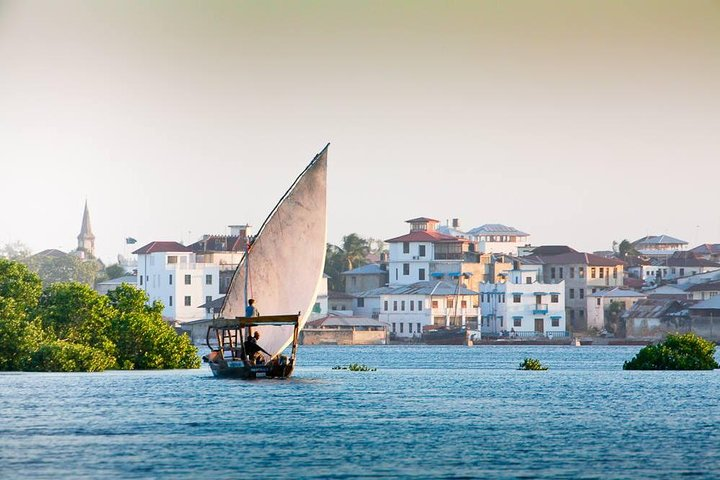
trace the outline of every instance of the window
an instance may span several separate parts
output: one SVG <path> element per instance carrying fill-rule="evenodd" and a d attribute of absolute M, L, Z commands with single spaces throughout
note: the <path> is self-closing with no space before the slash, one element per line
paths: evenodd
<path fill-rule="evenodd" d="M 172 285 L 173 283 L 173 276 L 171 273 L 169 276 L 169 285 Z"/>
<path fill-rule="evenodd" d="M 396 267 L 395 272 L 395 279 L 398 280 L 398 271 L 399 271 Z"/>
<path fill-rule="evenodd" d="M 403 252 L 404 254 L 408 254 L 410 251 L 410 247 L 409 242 L 403 242 Z"/>
<path fill-rule="evenodd" d="M 403 333 L 403 329 L 404 325 L 402 322 L 399 323 L 400 333 Z"/>
<path fill-rule="evenodd" d="M 169 296 L 169 306 L 173 306 L 173 297 L 171 296 Z"/>
<path fill-rule="evenodd" d="M 680 268 L 679 270 L 679 274 L 680 276 L 684 276 L 685 272 L 685 269 L 684 268 Z"/>
<path fill-rule="evenodd" d="M 592 288 L 592 292 L 593 294 L 597 292 L 597 288 Z"/>
<path fill-rule="evenodd" d="M 384 310 L 387 311 L 388 311 L 388 303 L 389 303 L 386 299 L 384 302 Z"/>
<path fill-rule="evenodd" d="M 562 279 L 564 278 L 564 269 L 565 268 L 561 267 L 559 269 L 559 278 Z"/>
<path fill-rule="evenodd" d="M 462 300 L 461 303 L 461 308 L 467 308 L 467 302 L 466 300 Z"/>
<path fill-rule="evenodd" d="M 585 278 L 585 267 L 579 267 L 579 277 L 581 278 Z"/>
<path fill-rule="evenodd" d="M 597 278 L 596 277 L 596 268 L 594 267 L 593 266 L 590 270 L 590 275 L 591 279 Z"/>
<path fill-rule="evenodd" d="M 432 308 L 438 308 L 438 302 L 437 300 L 433 300 L 432 303 Z"/>
<path fill-rule="evenodd" d="M 401 301 L 401 311 L 405 311 L 405 301 L 403 301 L 405 300 Z"/>
<path fill-rule="evenodd" d="M 599 271 L 599 278 L 604 278 L 604 270 L 606 269 L 600 268 Z"/>
<path fill-rule="evenodd" d="M 184 277 L 184 281 L 185 285 L 190 285 L 191 283 L 191 275 L 187 274 Z"/>
<path fill-rule="evenodd" d="M 413 325 L 414 324 L 410 323 L 408 325 L 408 331 L 409 333 L 413 333 Z"/>
<path fill-rule="evenodd" d="M 570 278 L 575 278 L 575 267 L 569 267 L 569 274 Z"/>
<path fill-rule="evenodd" d="M 555 294 L 552 294 L 551 297 L 551 303 L 559 303 L 559 295 Z"/>
<path fill-rule="evenodd" d="M 408 263 L 404 263 L 403 266 L 403 275 L 405 275 L 406 276 L 410 274 L 410 264 Z"/>
<path fill-rule="evenodd" d="M 500 303 L 505 303 L 505 295 L 503 292 L 500 296 Z"/>
<path fill-rule="evenodd" d="M 426 255 L 426 246 L 424 245 L 419 245 L 418 250 L 419 257 L 425 257 Z"/>
<path fill-rule="evenodd" d="M 526 284 L 531 284 L 532 282 L 532 278 L 530 277 L 526 277 Z"/>
<path fill-rule="evenodd" d="M 613 270 L 613 278 L 615 279 L 617 278 L 618 270 L 616 266 Z"/>
<path fill-rule="evenodd" d="M 207 274 L 205 278 L 205 284 L 208 285 L 212 285 L 212 276 L 211 274 Z"/>
<path fill-rule="evenodd" d="M 574 299 L 575 297 L 575 291 L 572 287 L 570 290 L 569 288 L 569 297 L 570 299 Z"/>
<path fill-rule="evenodd" d="M 417 307 L 418 311 L 422 311 L 423 309 L 423 303 L 422 301 L 418 301 L 417 303 Z"/>
<path fill-rule="evenodd" d="M 212 296 L 206 296 L 205 298 L 205 302 L 206 304 L 212 301 Z M 206 311 L 207 313 L 211 313 L 212 312 L 212 308 L 210 307 L 206 307 Z"/>
<path fill-rule="evenodd" d="M 585 315 L 584 309 L 580 309 L 579 312 L 579 318 L 582 319 L 584 318 L 584 313 Z"/>
<path fill-rule="evenodd" d="M 397 311 L 398 303 L 397 301 L 393 301 L 393 311 Z"/>
<path fill-rule="evenodd" d="M 142 285 L 143 285 L 143 278 L 142 274 L 139 278 L 139 284 Z"/>
<path fill-rule="evenodd" d="M 555 279 L 556 277 L 556 271 L 555 267 L 551 267 L 550 272 L 551 279 Z"/>
<path fill-rule="evenodd" d="M 519 294 L 515 293 L 517 294 L 513 294 L 513 303 L 521 303 L 521 294 Z"/>
<path fill-rule="evenodd" d="M 357 298 L 357 306 L 360 307 L 364 307 L 364 298 Z"/>
<path fill-rule="evenodd" d="M 497 317 L 499 321 L 500 327 L 503 327 L 503 316 L 499 316 Z M 489 321 L 488 319 L 488 323 L 489 325 Z"/>
<path fill-rule="evenodd" d="M 559 327 L 560 320 L 558 319 L 560 318 L 553 318 L 551 319 L 552 323 L 552 327 Z"/>
<path fill-rule="evenodd" d="M 597 298 L 596 301 L 597 306 L 600 306 L 601 304 L 601 299 L 599 298 Z"/>
<path fill-rule="evenodd" d="M 417 332 L 420 333 L 421 333 L 421 325 L 418 321 L 417 326 Z"/>
<path fill-rule="evenodd" d="M 449 309 L 454 307 L 454 299 L 450 298 L 448 299 L 447 300 L 447 308 L 449 308 Z"/>
<path fill-rule="evenodd" d="M 187 306 L 191 306 L 191 296 L 185 296 L 184 299 L 184 305 Z"/>
<path fill-rule="evenodd" d="M 424 268 L 420 268 L 418 272 L 418 277 L 420 281 L 424 281 L 426 277 L 425 276 L 425 270 Z"/>
<path fill-rule="evenodd" d="M 392 326 L 392 332 L 395 333 L 396 331 L 396 325 L 393 321 Z"/>
<path fill-rule="evenodd" d="M 176 264 L 177 262 L 177 256 L 175 256 L 171 255 L 167 257 L 167 264 Z"/>
<path fill-rule="evenodd" d="M 570 310 L 570 317 L 572 323 L 575 319 L 575 312 L 574 310 Z"/>
<path fill-rule="evenodd" d="M 584 289 L 579 289 L 579 297 L 580 299 L 584 299 Z"/>
<path fill-rule="evenodd" d="M 522 318 L 514 318 L 513 321 L 513 326 L 516 327 L 521 327 L 522 325 Z"/>
<path fill-rule="evenodd" d="M 414 311 L 414 303 L 411 299 L 409 302 L 410 311 Z"/>

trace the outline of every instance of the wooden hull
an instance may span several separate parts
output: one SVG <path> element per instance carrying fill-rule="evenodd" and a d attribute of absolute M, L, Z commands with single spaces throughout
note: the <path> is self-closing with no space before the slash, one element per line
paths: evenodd
<path fill-rule="evenodd" d="M 236 360 L 219 363 L 217 362 L 209 362 L 211 370 L 216 378 L 229 378 L 244 379 L 267 378 L 287 378 L 292 375 L 294 368 L 292 365 L 279 365 L 275 364 L 261 365 L 248 365 L 241 361 Z"/>
<path fill-rule="evenodd" d="M 452 328 L 450 329 L 440 329 L 423 332 L 422 339 L 423 343 L 431 345 L 467 345 L 467 330 L 460 328 Z"/>

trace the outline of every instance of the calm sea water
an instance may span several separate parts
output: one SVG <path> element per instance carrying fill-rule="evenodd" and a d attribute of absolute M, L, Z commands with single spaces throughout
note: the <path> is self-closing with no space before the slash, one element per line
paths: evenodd
<path fill-rule="evenodd" d="M 299 367 L 291 380 L 215 380 L 207 367 L 192 371 L 134 372 L 108 372 L 100 374 L 0 374 L 0 478 L 273 478 L 413 477 L 424 478 L 720 478 L 720 372 L 623 372 L 621 363 L 635 354 L 639 347 L 468 347 L 391 346 L 387 347 L 300 347 Z M 536 357 L 552 368 L 546 372 L 522 372 L 514 369 L 525 356 Z M 360 362 L 379 368 L 376 372 L 332 371 L 332 365 Z"/>

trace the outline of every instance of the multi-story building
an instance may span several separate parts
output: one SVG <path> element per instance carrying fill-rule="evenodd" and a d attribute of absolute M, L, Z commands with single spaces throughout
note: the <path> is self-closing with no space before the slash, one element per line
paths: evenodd
<path fill-rule="evenodd" d="M 388 282 L 390 286 L 405 285 L 432 280 L 438 281 L 442 280 L 454 282 L 459 278 L 463 278 L 463 286 L 474 289 L 482 280 L 486 267 L 481 261 L 480 256 L 476 249 L 476 244 L 466 239 L 444 234 L 437 231 L 438 220 L 421 217 L 406 221 L 411 224 L 410 233 L 388 240 L 390 255 L 388 269 L 389 277 Z"/>
<path fill-rule="evenodd" d="M 516 255 L 518 254 L 518 248 L 529 244 L 529 234 L 518 230 L 516 228 L 499 224 L 486 224 L 472 229 L 467 232 L 470 239 L 477 242 L 478 251 L 484 253 L 490 253 Z"/>
<path fill-rule="evenodd" d="M 716 262 L 720 262 L 720 244 L 702 244 L 688 251 L 700 257 L 708 260 Z"/>
<path fill-rule="evenodd" d="M 664 235 L 649 235 L 635 241 L 631 244 L 639 254 L 645 256 L 653 258 L 658 257 L 668 257 L 676 252 L 685 250 L 688 243 L 685 241 L 663 234 Z"/>
<path fill-rule="evenodd" d="M 220 297 L 219 280 L 219 265 L 210 263 L 199 262 L 192 249 L 173 241 L 154 241 L 133 252 L 138 256 L 138 267 L 137 286 L 148 294 L 150 303 L 159 300 L 164 306 L 163 317 L 180 322 L 205 318 L 212 318 L 212 310 L 199 308 L 199 306 Z"/>
<path fill-rule="evenodd" d="M 230 235 L 203 235 L 202 239 L 188 246 L 196 255 L 196 261 L 199 263 L 214 264 L 218 265 L 220 274 L 219 282 L 220 284 L 220 292 L 223 294 L 227 293 L 232 277 L 246 250 L 250 237 L 250 225 L 230 225 Z"/>
<path fill-rule="evenodd" d="M 603 257 L 588 253 L 578 252 L 565 246 L 566 252 L 554 255 L 537 255 L 529 257 L 532 261 L 537 261 L 543 265 L 543 283 L 565 283 L 565 294 L 566 316 L 568 328 L 574 332 L 584 332 L 588 330 L 586 295 L 599 291 L 623 286 L 624 274 L 624 262 L 617 259 Z M 552 251 L 562 250 L 558 247 Z"/>
<path fill-rule="evenodd" d="M 479 308 L 477 292 L 446 281 L 425 281 L 407 285 L 400 285 L 392 287 L 384 287 L 383 291 L 379 293 L 380 305 L 379 320 L 389 325 L 391 333 L 398 337 L 410 338 L 422 336 L 423 328 L 427 326 L 466 327 L 470 330 L 478 330 L 478 322 Z"/>
<path fill-rule="evenodd" d="M 384 286 L 388 283 L 388 276 L 387 265 L 383 264 L 369 264 L 346 271 L 341 273 L 344 279 L 346 293 L 351 294 L 362 292 L 378 288 Z"/>
<path fill-rule="evenodd" d="M 538 265 L 522 266 L 516 261 L 513 269 L 508 272 L 504 282 L 482 284 L 480 288 L 481 308 L 481 330 L 483 335 L 499 335 L 506 334 L 517 337 L 538 336 L 557 337 L 566 336 L 566 322 L 564 282 L 554 283 L 542 283 L 542 268 Z"/>
<path fill-rule="evenodd" d="M 621 288 L 615 288 L 610 290 L 604 290 L 591 293 L 587 296 L 587 321 L 589 329 L 602 330 L 606 325 L 606 315 L 612 303 L 619 303 L 623 305 L 623 310 L 629 310 L 637 301 L 646 299 L 647 295 L 638 292 L 633 290 Z"/>

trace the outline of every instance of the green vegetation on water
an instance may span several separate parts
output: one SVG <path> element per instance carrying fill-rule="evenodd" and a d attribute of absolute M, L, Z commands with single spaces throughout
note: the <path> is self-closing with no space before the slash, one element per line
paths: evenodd
<path fill-rule="evenodd" d="M 346 370 L 358 372 L 364 372 L 375 371 L 378 369 L 369 367 L 363 364 L 352 363 L 347 366 L 336 366 L 331 369 L 336 370 Z"/>
<path fill-rule="evenodd" d="M 716 348 L 715 344 L 693 333 L 685 334 L 669 334 L 664 342 L 654 345 L 649 345 L 640 350 L 634 358 L 624 363 L 623 369 L 628 370 L 709 370 L 720 368 L 714 357 Z"/>
<path fill-rule="evenodd" d="M 542 371 L 548 370 L 548 367 L 542 365 L 538 359 L 529 358 L 525 358 L 523 362 L 519 365 L 518 370 Z"/>
<path fill-rule="evenodd" d="M 159 369 L 198 368 L 200 364 L 196 349 L 187 336 L 177 334 L 162 318 L 162 303 L 156 302 L 148 307 L 146 293 L 128 285 L 123 285 L 103 297 L 87 285 L 75 282 L 55 283 L 43 289 L 40 277 L 18 262 L 0 259 L 0 371 L 55 371 L 59 372 L 82 371 L 93 372 L 108 369 Z"/>

